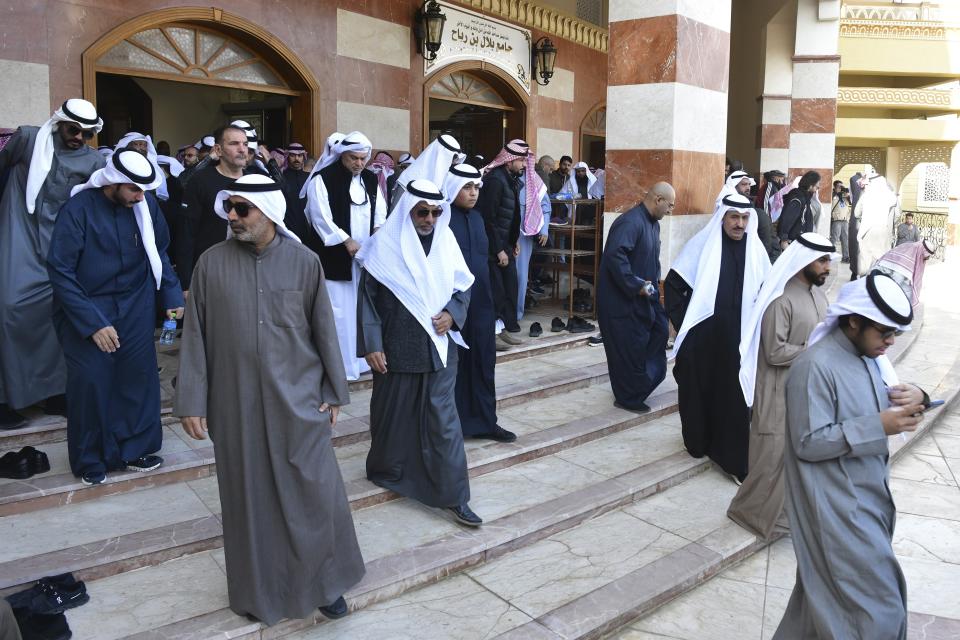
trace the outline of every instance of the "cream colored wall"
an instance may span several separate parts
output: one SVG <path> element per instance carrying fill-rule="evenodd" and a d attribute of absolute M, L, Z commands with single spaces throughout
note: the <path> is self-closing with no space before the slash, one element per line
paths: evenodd
<path fill-rule="evenodd" d="M 0 127 L 15 128 L 24 125 L 42 125 L 51 115 L 50 107 L 49 66 L 41 64 L 0 59 L 0 75 L 7 90 L 0 92 Z"/>

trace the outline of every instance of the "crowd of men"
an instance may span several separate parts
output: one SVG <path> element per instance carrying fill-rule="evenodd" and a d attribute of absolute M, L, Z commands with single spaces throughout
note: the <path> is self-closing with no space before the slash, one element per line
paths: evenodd
<path fill-rule="evenodd" d="M 524 140 L 510 140 L 490 162 L 465 152 L 451 135 L 439 135 L 416 157 L 377 153 L 362 132 L 333 133 L 315 162 L 298 143 L 272 155 L 248 123 L 235 120 L 171 157 L 168 149 L 136 131 L 99 153 L 86 144 L 103 126 L 92 103 L 71 98 L 42 127 L 21 127 L 1 151 L 0 248 L 0 419 L 2 428 L 19 428 L 25 420 L 16 410 L 39 403 L 47 412 L 67 414 L 70 468 L 85 484 L 97 485 L 115 470 L 151 471 L 162 465 L 159 384 L 154 338 L 159 319 L 184 319 L 174 410 L 189 436 L 215 442 L 231 609 L 267 624 L 319 610 L 332 619 L 349 612 L 343 595 L 366 571 L 331 439 L 342 406 L 349 402 L 348 381 L 373 371 L 367 479 L 476 528 L 484 521 L 471 510 L 464 437 L 515 441 L 496 421 L 495 351 L 516 345 L 528 287 L 538 283 L 530 261 L 568 210 L 550 197 L 603 198 L 603 178 L 570 157 L 538 159 Z M 684 247 L 661 280 L 660 223 L 676 206 L 674 186 L 660 181 L 610 226 L 596 283 L 599 318 L 616 407 L 640 413 L 667 373 L 670 330 L 684 446 L 693 457 L 707 456 L 740 485 L 728 516 L 763 539 L 790 531 L 798 559 L 798 580 L 777 638 L 838 637 L 904 638 L 906 623 L 904 580 L 892 552 L 893 505 L 886 487 L 886 436 L 915 429 L 931 399 L 918 387 L 900 382 L 885 352 L 910 324 L 919 297 L 924 263 L 934 251 L 906 221 L 896 248 L 882 245 L 892 230 L 889 186 L 872 174 L 853 178 L 862 192 L 831 205 L 831 236 L 848 239 L 854 276 L 831 306 L 822 291 L 837 255 L 836 242 L 813 232 L 820 214 L 819 174 L 808 171 L 787 187 L 783 172 L 768 172 L 759 186 L 742 168 L 731 167 L 708 223 Z M 865 576 L 855 584 L 836 575 Z"/>

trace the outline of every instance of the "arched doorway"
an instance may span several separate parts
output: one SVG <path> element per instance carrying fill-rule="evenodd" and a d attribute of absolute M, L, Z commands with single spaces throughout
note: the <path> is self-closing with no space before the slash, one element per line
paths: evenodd
<path fill-rule="evenodd" d="M 274 147 L 284 145 L 293 140 L 302 141 L 316 154 L 321 147 L 319 119 L 319 85 L 309 70 L 289 48 L 271 34 L 247 20 L 215 8 L 175 8 L 148 13 L 128 21 L 108 32 L 82 54 L 84 96 L 97 104 L 106 121 L 102 138 L 110 143 L 127 130 L 137 130 L 167 139 L 175 146 L 192 142 L 227 120 L 244 119 L 255 125 L 263 140 Z"/>
<path fill-rule="evenodd" d="M 606 105 L 604 101 L 593 107 L 581 123 L 581 143 L 580 147 L 581 153 L 581 159 L 591 167 L 601 168 L 605 167 L 605 149 Z"/>
<path fill-rule="evenodd" d="M 526 115 L 529 97 L 514 85 L 507 75 L 495 67 L 478 62 L 462 62 L 447 67 L 427 79 L 424 86 L 424 146 L 443 131 L 451 131 L 466 151 L 492 159 L 507 141 L 516 138 L 528 139 Z"/>

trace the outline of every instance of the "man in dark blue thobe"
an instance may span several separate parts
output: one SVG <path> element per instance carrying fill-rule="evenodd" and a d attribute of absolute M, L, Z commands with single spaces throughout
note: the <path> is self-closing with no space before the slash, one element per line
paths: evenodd
<path fill-rule="evenodd" d="M 47 261 L 54 297 L 54 324 L 67 361 L 68 452 L 72 471 L 86 484 L 102 484 L 107 471 L 126 469 L 146 472 L 159 467 L 163 459 L 153 454 L 161 448 L 160 396 L 154 335 L 158 304 L 170 317 L 182 317 L 184 297 L 167 255 L 169 233 L 155 198 L 143 192 L 156 188 L 160 181 L 157 169 L 136 151 L 122 151 L 113 155 L 106 167 L 95 172 L 86 184 L 77 186 L 57 217 Z"/>
<path fill-rule="evenodd" d="M 469 349 L 460 348 L 455 397 L 464 437 L 513 442 L 517 435 L 497 425 L 495 377 L 496 352 L 495 337 L 496 314 L 493 301 L 488 264 L 489 246 L 482 213 L 474 209 L 482 182 L 480 170 L 468 164 L 460 164 L 451 168 L 444 183 L 443 191 L 451 202 L 450 229 L 454 234 L 468 268 L 475 276 L 465 323 L 460 331 Z"/>
<path fill-rule="evenodd" d="M 674 209 L 675 193 L 671 185 L 661 182 L 654 185 L 640 204 L 619 217 L 611 226 L 601 260 L 597 294 L 598 320 L 603 337 L 611 385 L 615 398 L 614 406 L 633 411 L 649 411 L 644 401 L 665 378 L 667 366 L 665 350 L 668 337 L 667 317 L 659 298 L 660 262 L 660 220 Z M 645 288 L 649 281 L 658 290 L 651 295 Z"/>

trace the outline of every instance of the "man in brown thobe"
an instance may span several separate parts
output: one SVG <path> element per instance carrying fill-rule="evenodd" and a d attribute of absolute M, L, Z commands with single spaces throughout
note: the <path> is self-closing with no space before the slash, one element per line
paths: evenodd
<path fill-rule="evenodd" d="M 330 438 L 341 405 L 348 403 L 348 389 L 323 273 L 318 257 L 283 226 L 285 202 L 280 186 L 264 175 L 243 176 L 215 198 L 216 213 L 229 221 L 231 237 L 201 255 L 192 276 L 180 355 L 180 366 L 174 412 L 183 418 L 185 432 L 202 440 L 208 430 L 214 444 L 221 505 L 230 609 L 271 625 L 283 618 L 304 618 L 318 608 L 328 617 L 340 617 L 348 612 L 342 594 L 360 580 L 365 572 L 343 483 Z"/>
<path fill-rule="evenodd" d="M 788 528 L 784 511 L 783 453 L 786 421 L 784 386 L 791 364 L 803 351 L 814 328 L 826 315 L 828 301 L 820 288 L 830 274 L 831 259 L 835 257 L 834 246 L 827 238 L 813 233 L 804 233 L 782 253 L 768 274 L 760 291 L 751 319 L 742 325 L 740 382 L 747 404 L 753 406 L 748 459 L 748 473 L 727 511 L 729 517 L 761 538 L 768 539 L 776 532 L 786 532 Z"/>

